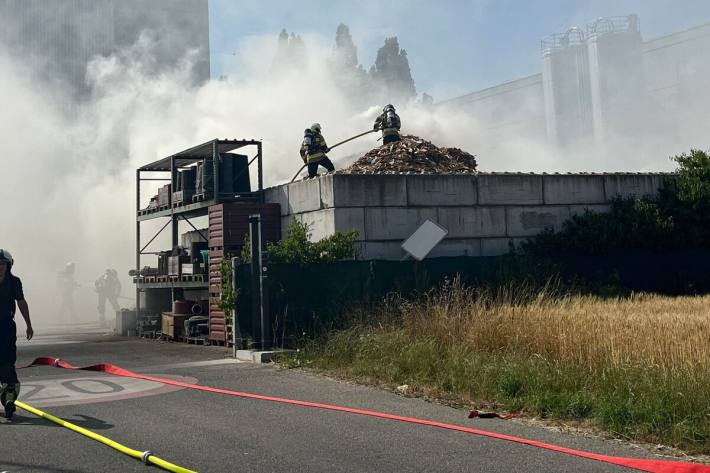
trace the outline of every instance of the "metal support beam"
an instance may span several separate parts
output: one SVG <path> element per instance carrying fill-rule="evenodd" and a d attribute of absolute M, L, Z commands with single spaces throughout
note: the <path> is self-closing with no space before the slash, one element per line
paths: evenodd
<path fill-rule="evenodd" d="M 220 181 L 220 176 L 221 158 L 219 154 L 218 145 L 218 140 L 214 140 L 212 144 L 213 166 L 213 196 L 215 204 L 220 203 L 220 194 L 221 190 Z"/>
<path fill-rule="evenodd" d="M 241 336 L 238 337 L 239 327 L 237 320 L 237 309 L 236 304 L 232 311 L 232 332 L 233 352 L 233 356 L 236 360 L 237 354 L 238 344 L 237 342 L 238 338 L 241 339 Z M 232 290 L 234 295 L 238 294 L 239 289 L 237 279 L 237 270 L 241 260 L 237 257 L 232 257 Z M 236 296 L 232 299 L 236 302 Z"/>
<path fill-rule="evenodd" d="M 171 222 L 171 220 L 168 220 L 158 232 L 151 239 L 145 246 L 138 251 L 138 254 L 148 254 L 143 252 L 162 232 Z M 141 268 L 136 268 L 139 269 Z"/>
<path fill-rule="evenodd" d="M 251 256 L 252 298 L 252 331 L 256 346 L 263 350 L 269 349 L 272 345 L 271 324 L 271 319 L 268 306 L 268 296 L 266 286 L 265 256 L 260 214 L 254 214 L 249 217 L 250 230 Z"/>
<path fill-rule="evenodd" d="M 262 143 L 258 141 L 257 145 L 257 149 L 258 163 L 257 161 L 258 169 L 258 182 L 259 202 L 264 204 L 263 180 L 263 164 L 262 147 Z"/>
<path fill-rule="evenodd" d="M 260 240 L 259 236 L 260 230 L 260 215 L 250 215 L 249 220 L 250 235 L 251 257 L 250 267 L 251 271 L 252 316 L 252 335 L 254 342 L 257 347 L 261 346 L 260 342 L 261 334 L 261 298 L 259 270 L 260 264 Z"/>
<path fill-rule="evenodd" d="M 136 250 L 135 261 L 136 271 L 140 274 L 141 257 L 140 240 L 140 229 L 141 223 L 137 219 L 136 224 Z M 136 216 L 140 208 L 140 191 L 141 173 L 140 169 L 136 169 Z M 140 290 L 137 284 L 135 293 L 136 299 L 135 303 L 136 317 L 137 321 L 140 314 Z"/>
<path fill-rule="evenodd" d="M 172 236 L 171 240 L 173 249 L 178 245 L 179 233 L 179 225 L 178 218 L 175 214 L 175 209 L 173 206 L 173 194 L 176 190 L 177 174 L 176 160 L 175 156 L 171 156 L 170 160 L 171 174 L 171 186 L 169 194 L 170 214 L 170 219 L 169 221 L 172 225 Z M 172 295 L 171 297 L 173 301 L 182 295 L 181 291 L 173 287 L 171 290 Z"/>

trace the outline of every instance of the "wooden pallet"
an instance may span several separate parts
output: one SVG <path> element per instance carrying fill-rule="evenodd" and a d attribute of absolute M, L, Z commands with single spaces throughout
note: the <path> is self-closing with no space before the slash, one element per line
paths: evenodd
<path fill-rule="evenodd" d="M 204 275 L 202 274 L 195 274 L 191 275 L 189 274 L 185 274 L 181 276 L 181 281 L 186 282 L 204 282 Z"/>
<path fill-rule="evenodd" d="M 144 279 L 144 282 L 148 283 L 152 283 L 156 282 L 156 276 L 146 276 L 142 279 Z"/>
<path fill-rule="evenodd" d="M 200 194 L 194 194 L 192 197 L 192 202 L 194 203 L 201 202 L 207 200 L 207 198 L 206 194 L 202 193 L 198 193 Z"/>
<path fill-rule="evenodd" d="M 208 341 L 207 337 L 186 337 L 185 336 L 184 341 L 189 344 L 202 345 L 206 345 Z"/>
<path fill-rule="evenodd" d="M 161 205 L 163 206 L 159 206 L 156 211 L 170 210 L 169 209 L 171 208 L 170 205 Z"/>

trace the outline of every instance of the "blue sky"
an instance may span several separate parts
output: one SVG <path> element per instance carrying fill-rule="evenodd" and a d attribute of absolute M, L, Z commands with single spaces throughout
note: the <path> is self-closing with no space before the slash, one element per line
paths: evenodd
<path fill-rule="evenodd" d="M 274 39 L 282 28 L 302 34 L 317 32 L 333 43 L 336 26 L 342 22 L 349 26 L 358 50 L 360 62 L 368 69 L 374 60 L 377 50 L 388 36 L 398 36 L 401 47 L 407 50 L 417 91 L 431 93 L 437 101 L 541 71 L 540 39 L 549 34 L 561 32 L 574 25 L 583 26 L 594 18 L 635 13 L 640 16 L 642 36 L 647 39 L 710 22 L 710 0 L 585 0 L 575 1 L 553 0 L 489 0 L 453 1 L 392 0 L 326 1 L 302 0 L 297 2 L 284 0 L 256 1 L 210 0 L 212 73 L 215 78 L 221 74 L 221 59 L 235 51 L 240 42 L 250 36 L 273 35 Z"/>

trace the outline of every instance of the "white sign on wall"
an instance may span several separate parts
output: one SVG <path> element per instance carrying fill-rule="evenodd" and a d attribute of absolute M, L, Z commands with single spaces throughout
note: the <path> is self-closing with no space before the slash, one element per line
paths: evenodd
<path fill-rule="evenodd" d="M 432 221 L 428 219 L 401 245 L 403 249 L 414 258 L 420 261 L 425 258 L 434 247 L 448 234 L 448 230 Z"/>

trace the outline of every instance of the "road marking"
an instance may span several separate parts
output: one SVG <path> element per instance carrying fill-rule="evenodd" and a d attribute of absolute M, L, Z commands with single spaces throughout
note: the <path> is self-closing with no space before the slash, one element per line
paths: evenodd
<path fill-rule="evenodd" d="M 34 379 L 22 383 L 20 399 L 32 405 L 44 407 L 62 406 L 106 402 L 157 395 L 185 389 L 177 386 L 166 385 L 157 382 L 113 376 L 88 376 L 46 379 L 42 380 Z M 169 379 L 191 383 L 197 382 L 196 378 L 183 376 L 169 375 L 163 375 Z"/>
<path fill-rule="evenodd" d="M 159 365 L 150 368 L 151 371 L 158 369 L 164 370 L 165 369 L 172 369 L 185 368 L 200 367 L 221 365 L 230 364 L 241 364 L 245 362 L 232 358 L 225 358 L 223 359 L 211 360 L 191 362 L 177 363 L 171 364 Z M 145 370 L 138 369 L 133 371 L 140 372 L 144 372 Z"/>

